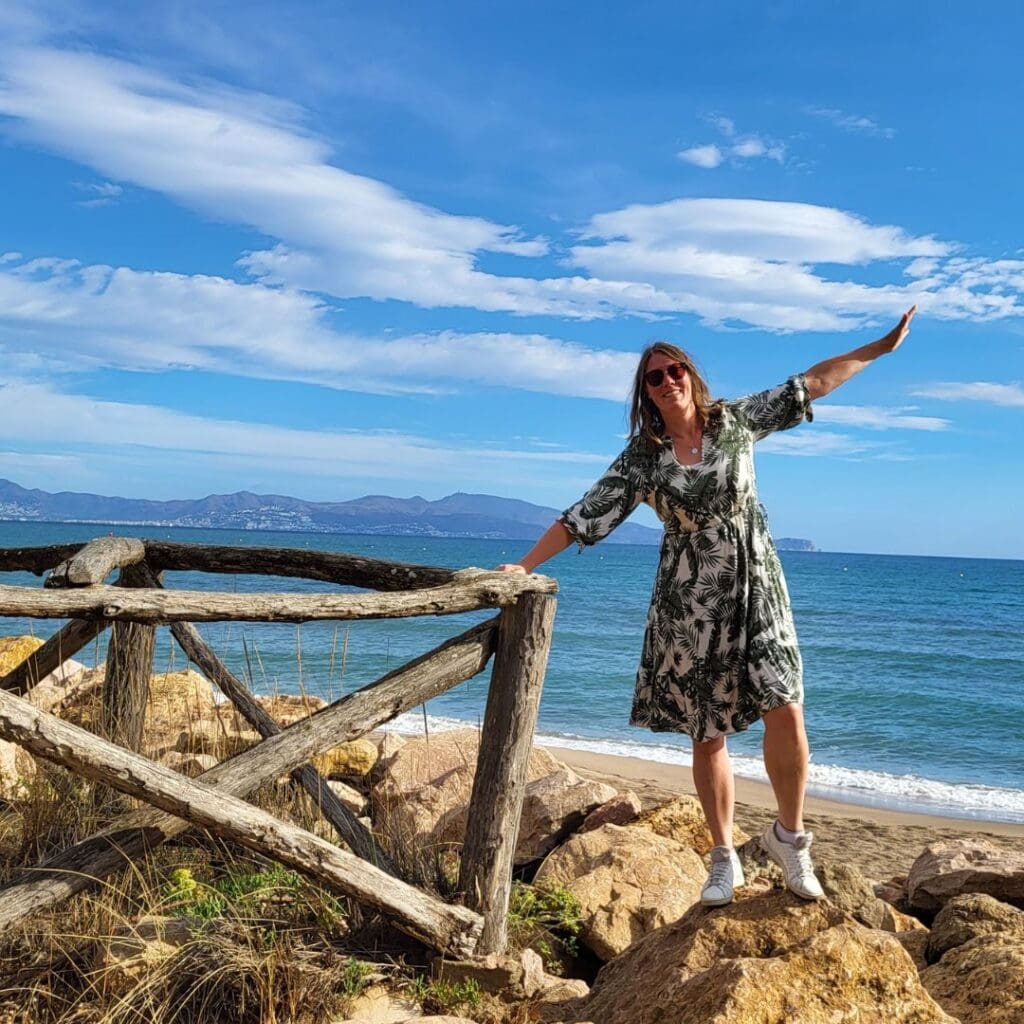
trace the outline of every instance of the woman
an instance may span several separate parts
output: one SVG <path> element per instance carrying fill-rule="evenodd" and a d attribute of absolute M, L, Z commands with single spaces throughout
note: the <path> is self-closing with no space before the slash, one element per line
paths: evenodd
<path fill-rule="evenodd" d="M 802 828 L 809 751 L 802 717 L 802 668 L 785 580 L 754 485 L 753 444 L 767 435 L 812 419 L 811 402 L 828 395 L 878 357 L 896 350 L 907 335 L 915 305 L 884 338 L 822 362 L 773 389 L 731 402 L 713 401 L 690 356 L 672 344 L 657 341 L 641 354 L 632 391 L 629 443 L 598 482 L 556 520 L 520 563 L 498 566 L 503 571 L 531 572 L 575 541 L 582 548 L 609 535 L 643 500 L 653 507 L 666 528 L 643 643 L 630 722 L 657 731 L 678 731 L 693 738 L 693 780 L 715 844 L 700 901 L 708 906 L 726 905 L 745 878 L 733 845 L 734 784 L 725 737 L 764 720 L 764 761 L 778 804 L 778 818 L 761 839 L 766 851 L 782 868 L 789 890 L 808 900 L 824 897 L 810 857 L 811 834 Z"/>

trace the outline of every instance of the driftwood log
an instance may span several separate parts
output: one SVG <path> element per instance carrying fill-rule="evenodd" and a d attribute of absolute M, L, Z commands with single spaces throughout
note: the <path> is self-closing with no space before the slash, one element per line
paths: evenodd
<path fill-rule="evenodd" d="M 37 686 L 39 682 L 66 662 L 107 628 L 107 623 L 102 620 L 91 620 L 73 619 L 52 636 L 36 651 L 0 679 L 0 689 L 24 695 Z"/>
<path fill-rule="evenodd" d="M 494 650 L 498 619 L 489 619 L 320 711 L 200 775 L 199 781 L 240 798 L 268 781 L 299 766 L 327 748 L 357 738 L 483 671 Z M 80 842 L 19 875 L 0 889 L 0 932 L 17 925 L 31 915 L 73 895 L 98 886 L 107 876 L 132 864 L 152 848 L 185 831 L 189 824 L 170 814 L 146 808 L 126 815 L 113 827 Z"/>
<path fill-rule="evenodd" d="M 221 621 L 225 620 L 295 622 L 325 620 L 380 619 L 427 615 L 444 615 L 511 605 L 523 593 L 556 593 L 558 583 L 549 577 L 469 569 L 460 571 L 450 583 L 424 590 L 366 594 L 290 594 L 256 593 L 237 594 L 188 591 L 125 589 L 107 586 L 70 590 L 38 591 L 22 587 L 0 585 L 0 615 L 45 618 L 71 617 L 134 621 L 152 626 L 179 621 Z"/>
<path fill-rule="evenodd" d="M 246 721 L 265 738 L 278 734 L 283 730 L 242 682 L 233 675 L 202 638 L 197 629 L 189 623 L 179 622 L 171 625 L 171 632 L 188 658 L 229 699 Z M 307 764 L 291 770 L 292 777 L 314 800 L 322 813 L 353 853 L 390 874 L 398 874 L 394 863 L 376 843 L 371 833 L 352 811 L 343 804 L 312 765 Z M 145 585 L 158 588 L 161 582 L 148 566 L 142 566 Z"/>
<path fill-rule="evenodd" d="M 481 917 L 466 908 L 449 905 L 385 873 L 326 840 L 279 820 L 269 813 L 206 783 L 191 779 L 37 709 L 22 698 L 0 692 L 0 734 L 34 754 L 200 826 L 279 861 L 387 916 L 397 927 L 436 950 L 460 956 L 473 953 L 483 923 Z"/>
<path fill-rule="evenodd" d="M 550 596 L 528 593 L 502 614 L 480 743 L 460 870 L 460 888 L 467 896 L 469 905 L 480 911 L 485 920 L 478 953 L 503 953 L 507 942 L 507 919 L 513 863 L 526 784 L 528 764 L 551 641 L 556 603 Z"/>
<path fill-rule="evenodd" d="M 44 582 L 44 586 L 52 588 L 91 586 L 103 583 L 112 572 L 142 562 L 145 557 L 145 547 L 142 541 L 134 538 L 101 537 L 91 541 L 68 559 L 56 566 Z"/>
<path fill-rule="evenodd" d="M 72 556 L 83 547 L 83 542 L 65 544 L 16 548 L 0 548 L 0 572 L 25 571 L 39 576 Z"/>
<path fill-rule="evenodd" d="M 439 586 L 452 581 L 456 570 L 376 559 L 342 553 L 274 547 L 245 547 L 190 544 L 153 540 L 145 540 L 146 562 L 155 570 L 199 571 L 217 573 L 270 575 L 284 577 L 298 577 L 383 591 L 408 590 Z"/>

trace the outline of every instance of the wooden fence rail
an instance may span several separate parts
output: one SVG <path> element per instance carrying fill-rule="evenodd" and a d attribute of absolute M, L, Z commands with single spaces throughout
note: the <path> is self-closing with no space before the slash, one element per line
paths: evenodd
<path fill-rule="evenodd" d="M 0 584 L 0 617 L 71 618 L 29 659 L 0 679 L 0 738 L 16 741 L 32 753 L 151 805 L 123 816 L 109 828 L 53 856 L 0 888 L 0 931 L 73 894 L 95 886 L 145 852 L 194 825 L 228 837 L 298 869 L 388 916 L 398 927 L 445 954 L 503 951 L 512 866 L 526 773 L 550 642 L 557 584 L 547 577 L 418 566 L 337 553 L 273 548 L 236 548 L 105 537 L 86 544 L 0 550 L 0 571 L 50 572 L 43 591 Z M 467 907 L 447 904 L 400 881 L 396 867 L 362 823 L 340 803 L 309 762 L 315 754 L 362 735 L 482 671 L 493 653 L 495 657 L 461 864 L 460 885 Z M 283 730 L 202 639 L 192 622 L 225 620 L 293 622 L 454 614 L 484 608 L 501 608 L 501 613 L 312 715 Z M 166 623 L 187 656 L 265 739 L 192 780 L 139 755 L 141 712 L 151 670 L 152 626 Z M 103 739 L 32 706 L 20 697 L 112 623 L 114 627 L 104 687 Z M 261 574 L 307 578 L 384 591 L 376 594 L 233 594 L 165 590 L 159 575 L 163 570 Z M 265 782 L 288 772 L 312 795 L 351 853 L 273 817 L 240 799 Z M 104 582 L 119 569 L 116 586 Z"/>

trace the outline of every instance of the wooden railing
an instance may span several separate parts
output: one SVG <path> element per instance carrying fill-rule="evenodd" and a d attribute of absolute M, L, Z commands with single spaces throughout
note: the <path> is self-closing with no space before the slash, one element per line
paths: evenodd
<path fill-rule="evenodd" d="M 390 918 L 397 927 L 444 954 L 503 952 L 513 861 L 531 746 L 551 639 L 557 584 L 548 577 L 469 569 L 455 570 L 289 548 L 225 547 L 106 537 L 85 544 L 0 550 L 0 571 L 48 572 L 43 590 L 0 584 L 0 617 L 67 618 L 68 623 L 0 681 L 0 738 L 17 742 L 32 754 L 151 805 L 124 815 L 110 827 L 52 856 L 0 888 L 0 931 L 86 888 L 194 825 L 238 842 L 297 869 Z M 338 800 L 310 762 L 314 755 L 363 735 L 481 672 L 495 655 L 460 867 L 459 889 L 465 905 L 451 904 L 399 880 L 394 863 L 356 816 Z M 501 613 L 461 634 L 283 730 L 208 646 L 192 623 L 211 621 L 295 622 L 442 615 L 496 607 Z M 139 754 L 152 663 L 154 627 L 165 623 L 188 657 L 264 739 L 192 780 Z M 112 627 L 103 686 L 99 736 L 36 708 L 23 695 L 108 627 Z M 189 592 L 162 588 L 164 569 L 296 577 L 372 589 L 378 593 L 314 594 Z M 313 798 L 347 849 L 282 821 L 244 801 L 244 797 L 287 771 Z M 119 575 L 113 587 L 104 583 L 115 570 Z"/>

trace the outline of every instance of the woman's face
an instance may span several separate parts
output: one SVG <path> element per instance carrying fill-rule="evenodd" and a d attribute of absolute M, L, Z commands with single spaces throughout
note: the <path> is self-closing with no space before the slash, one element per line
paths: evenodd
<path fill-rule="evenodd" d="M 665 371 L 667 367 L 679 365 L 679 361 L 672 357 L 656 351 L 648 359 L 645 368 L 645 375 L 658 370 L 662 371 L 660 383 L 653 385 L 646 380 L 644 385 L 646 392 L 662 415 L 663 422 L 668 420 L 666 414 L 688 413 L 693 404 L 691 380 L 689 373 L 684 370 L 678 381 Z"/>

